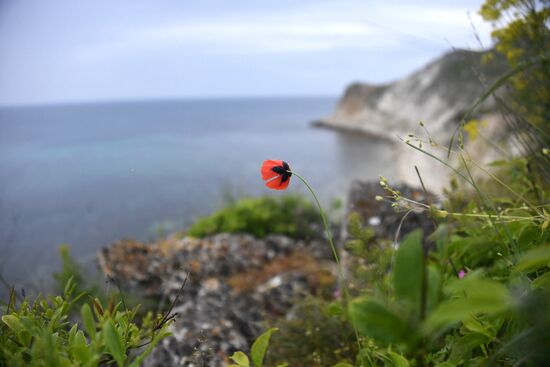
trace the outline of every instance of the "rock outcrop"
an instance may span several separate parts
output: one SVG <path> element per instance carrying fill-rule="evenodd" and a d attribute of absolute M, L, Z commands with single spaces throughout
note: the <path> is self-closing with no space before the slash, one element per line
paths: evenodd
<path fill-rule="evenodd" d="M 104 274 L 113 279 L 127 292 L 149 297 L 162 304 L 174 302 L 173 312 L 178 315 L 170 330 L 173 335 L 160 343 L 146 363 L 152 366 L 224 366 L 229 363 L 228 356 L 238 350 L 248 351 L 252 342 L 267 326 L 262 323 L 269 318 L 285 315 L 294 303 L 309 294 L 315 294 L 322 289 L 332 288 L 335 283 L 335 270 L 327 243 L 299 241 L 275 234 L 261 240 L 245 234 L 220 234 L 200 239 L 187 237 L 180 239 L 174 237 L 150 245 L 128 240 L 119 241 L 99 253 L 99 263 Z M 182 287 L 189 272 L 189 278 Z"/>
<path fill-rule="evenodd" d="M 481 62 L 485 52 L 479 52 L 459 50 L 451 52 L 436 60 L 405 78 L 389 84 L 376 86 L 360 83 L 354 83 L 348 87 L 332 115 L 314 122 L 318 126 L 363 134 L 395 144 L 397 177 L 392 178 L 417 187 L 418 181 L 413 166 L 423 167 L 423 172 L 430 174 L 426 178 L 432 190 L 439 191 L 445 183 L 444 177 L 448 176 L 437 163 L 402 143 L 410 134 L 423 137 L 427 143 L 430 138 L 442 147 L 447 145 L 452 134 L 465 114 L 490 85 L 507 70 L 502 59 L 495 59 L 488 63 Z M 484 124 L 485 136 L 494 141 L 498 141 L 503 135 L 502 120 L 497 110 L 496 101 L 491 97 L 479 105 L 474 116 L 489 123 Z M 470 145 L 472 154 L 482 160 L 494 158 L 488 153 L 487 144 Z M 418 122 L 423 122 L 426 130 L 420 126 Z"/>

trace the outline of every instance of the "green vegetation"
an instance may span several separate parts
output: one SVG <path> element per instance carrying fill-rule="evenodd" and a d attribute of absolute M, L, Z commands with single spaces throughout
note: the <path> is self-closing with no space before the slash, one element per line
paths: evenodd
<path fill-rule="evenodd" d="M 550 32 L 548 25 L 550 18 L 550 7 L 548 1 L 526 0 L 486 0 L 479 12 L 485 20 L 492 22 L 494 29 L 492 35 L 496 42 L 496 50 L 507 58 L 510 66 L 514 68 L 526 63 L 535 62 L 533 65 L 512 78 L 513 93 L 514 99 L 513 107 L 516 114 L 520 114 L 525 122 L 541 128 L 548 134 L 548 117 L 550 113 Z M 545 135 L 546 143 L 550 142 L 549 135 Z"/>
<path fill-rule="evenodd" d="M 458 148 L 452 152 L 459 157 L 462 167 L 450 167 L 459 180 L 453 179 L 447 198 L 438 204 L 417 202 L 411 198 L 404 197 L 382 177 L 381 184 L 388 194 L 382 199 L 391 201 L 396 210 L 422 212 L 433 219 L 434 232 L 427 236 L 418 229 L 403 239 L 397 250 L 389 240 L 374 239 L 371 229 L 361 227 L 357 215 L 349 218 L 349 232 L 354 237 L 346 246 L 353 256 L 367 261 L 347 269 L 349 276 L 360 279 L 359 296 L 348 302 L 338 303 L 308 302 L 298 307 L 295 318 L 278 322 L 279 332 L 273 338 L 268 359 L 273 366 L 285 363 L 294 366 L 530 366 L 542 366 L 550 360 L 550 267 L 550 187 L 540 176 L 531 174 L 527 157 L 493 163 L 484 180 L 476 180 L 469 172 L 479 165 L 471 160 L 465 151 Z M 353 326 L 360 333 L 358 346 L 353 334 Z"/>
<path fill-rule="evenodd" d="M 270 328 L 257 338 L 253 344 L 251 348 L 250 354 L 250 358 L 253 363 L 253 367 L 263 367 L 265 355 L 270 341 L 271 335 L 279 329 L 274 328 Z M 250 367 L 250 362 L 248 357 L 244 352 L 237 351 L 229 358 L 236 363 L 228 366 L 230 367 Z M 285 365 L 280 365 L 277 367 L 286 367 L 286 363 Z"/>
<path fill-rule="evenodd" d="M 61 270 L 52 274 L 55 281 L 55 287 L 57 294 L 63 294 L 66 286 L 70 281 L 74 288 L 72 293 L 79 294 L 83 293 L 93 295 L 103 300 L 105 295 L 100 294 L 98 286 L 92 283 L 82 270 L 82 265 L 77 262 L 71 255 L 69 246 L 64 244 L 59 247 L 59 253 L 62 264 Z M 79 298 L 81 299 L 74 301 L 78 304 L 84 303 L 84 298 Z"/>
<path fill-rule="evenodd" d="M 81 324 L 71 322 L 70 314 L 77 302 L 89 296 L 85 293 L 74 295 L 76 283 L 69 279 L 66 285 L 62 296 L 53 296 L 46 299 L 40 296 L 32 300 L 25 299 L 18 303 L 13 289 L 8 304 L 2 310 L 0 341 L 0 365 L 11 366 L 96 366 L 116 363 L 119 366 L 139 366 L 161 340 L 168 335 L 167 328 L 172 318 L 164 316 L 153 317 L 150 312 L 138 323 L 138 307 L 131 309 L 125 309 L 124 302 L 111 301 L 103 305 L 99 299 L 93 298 L 84 303 L 80 309 Z"/>
<path fill-rule="evenodd" d="M 297 367 L 304 367 L 324 365 L 331 366 L 341 361 L 353 362 L 358 351 L 354 330 L 348 319 L 342 303 L 338 301 L 329 301 L 311 297 L 297 305 L 293 311 L 294 318 L 277 320 L 275 324 L 279 331 L 273 338 L 269 347 L 268 359 L 271 365 L 276 365 L 277 361 L 286 363 L 290 366 Z"/>
<path fill-rule="evenodd" d="M 506 90 L 507 94 L 501 101 L 501 108 L 506 117 L 506 128 L 511 130 L 517 137 L 518 146 L 521 150 L 523 155 L 534 169 L 534 174 L 544 176 L 546 180 L 550 180 L 550 155 L 547 150 L 550 143 L 550 27 L 550 3 L 546 0 L 486 0 L 480 11 L 483 18 L 493 24 L 493 38 L 496 42 L 496 51 L 505 56 L 512 71 Z"/>
<path fill-rule="evenodd" d="M 201 219 L 191 226 L 187 232 L 188 236 L 201 237 L 221 232 L 236 233 L 248 233 L 260 238 L 264 237 L 269 234 L 281 234 L 296 238 L 311 238 L 315 233 L 314 225 L 318 223 L 318 214 L 312 204 L 304 198 L 294 195 L 286 195 L 278 198 L 271 197 L 249 198 L 236 201 L 225 208 L 207 217 Z"/>

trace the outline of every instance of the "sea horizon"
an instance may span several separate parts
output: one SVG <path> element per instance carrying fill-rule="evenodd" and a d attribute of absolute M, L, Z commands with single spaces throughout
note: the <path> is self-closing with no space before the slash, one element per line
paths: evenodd
<path fill-rule="evenodd" d="M 348 185 L 355 179 L 376 179 L 379 174 L 392 175 L 391 150 L 387 144 L 362 137 L 312 127 L 310 122 L 334 112 L 337 98 L 279 98 L 225 99 L 95 103 L 11 108 L 0 108 L 0 202 L 0 245 L 4 255 L 0 265 L 0 273 L 12 283 L 45 280 L 59 265 L 57 249 L 61 244 L 69 244 L 76 259 L 93 259 L 98 250 L 121 238 L 131 238 L 145 242 L 155 239 L 155 227 L 164 226 L 170 231 L 183 230 L 196 219 L 222 207 L 225 190 L 236 196 L 275 195 L 265 188 L 259 176 L 259 168 L 263 159 L 285 159 L 310 180 L 326 204 L 333 199 L 344 199 Z M 305 193 L 304 188 L 297 183 L 290 186 L 289 192 Z"/>
<path fill-rule="evenodd" d="M 103 105 L 126 104 L 168 103 L 179 102 L 192 102 L 209 101 L 213 102 L 224 101 L 263 100 L 296 100 L 301 99 L 305 100 L 316 99 L 339 99 L 342 95 L 330 95 L 326 94 L 314 95 L 269 95 L 255 95 L 201 96 L 147 97 L 104 99 L 68 100 L 62 101 L 51 101 L 23 103 L 4 103 L 0 102 L 0 109 L 15 109 L 32 108 L 53 107 L 76 106 Z"/>

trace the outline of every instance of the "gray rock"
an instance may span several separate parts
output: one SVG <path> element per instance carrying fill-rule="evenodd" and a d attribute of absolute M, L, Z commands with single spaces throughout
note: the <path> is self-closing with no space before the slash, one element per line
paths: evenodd
<path fill-rule="evenodd" d="M 100 252 L 99 262 L 104 273 L 115 280 L 126 290 L 130 289 L 138 294 L 174 303 L 173 311 L 178 315 L 170 327 L 172 336 L 162 341 L 147 361 L 147 366 L 224 366 L 229 362 L 228 357 L 237 350 L 247 351 L 252 342 L 265 328 L 263 321 L 270 317 L 284 315 L 293 304 L 307 294 L 315 293 L 319 285 L 319 269 L 335 274 L 330 251 L 327 243 L 298 241 L 282 236 L 269 236 L 264 239 L 257 239 L 249 235 L 219 234 L 201 239 L 187 238 L 179 239 L 173 238 L 153 244 L 143 244 L 127 240 L 118 242 Z M 188 272 L 192 273 L 184 288 L 179 292 Z"/>

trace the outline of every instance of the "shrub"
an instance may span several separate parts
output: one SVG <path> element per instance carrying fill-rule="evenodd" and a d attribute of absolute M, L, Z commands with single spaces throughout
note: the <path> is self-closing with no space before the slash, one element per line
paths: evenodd
<path fill-rule="evenodd" d="M 85 292 L 73 297 L 76 283 L 70 278 L 66 285 L 63 296 L 54 296 L 47 298 L 39 296 L 32 301 L 27 299 L 17 304 L 13 290 L 8 303 L 2 310 L 0 329 L 0 365 L 13 366 L 96 366 L 116 363 L 119 366 L 140 366 L 144 359 L 148 356 L 159 341 L 168 335 L 167 328 L 172 318 L 159 316 L 155 318 L 150 312 L 139 324 L 136 320 L 138 308 L 124 310 L 123 303 L 112 300 L 105 306 L 96 297 L 83 304 L 80 311 L 82 323 L 70 323 L 69 312 L 73 305 L 85 296 Z"/>
<path fill-rule="evenodd" d="M 319 215 L 311 203 L 302 197 L 294 195 L 288 195 L 277 198 L 271 197 L 250 198 L 242 199 L 215 213 L 199 220 L 189 228 L 187 234 L 191 236 L 200 237 L 222 232 L 235 233 L 248 233 L 260 238 L 264 237 L 269 234 L 281 234 L 296 238 L 310 238 L 315 232 L 314 227 L 319 221 Z"/>

